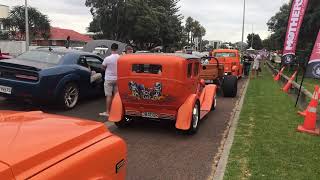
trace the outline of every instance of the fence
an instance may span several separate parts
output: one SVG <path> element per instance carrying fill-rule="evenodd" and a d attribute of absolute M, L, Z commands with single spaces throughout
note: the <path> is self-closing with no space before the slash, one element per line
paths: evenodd
<path fill-rule="evenodd" d="M 312 93 L 308 91 L 305 87 L 302 86 L 301 88 L 301 92 L 300 97 L 298 103 L 299 107 L 304 110 L 305 109 L 306 109 L 312 97 Z M 289 94 L 294 95 L 294 97 L 298 97 L 297 96 L 299 92 L 300 86 L 301 85 L 294 81 L 293 80 L 292 87 L 289 91 Z M 274 74 L 276 74 L 280 71 L 272 65 L 268 60 L 267 63 L 267 64 L 270 69 L 273 73 Z M 280 78 L 280 83 L 284 84 L 287 83 L 290 78 L 283 74 L 282 74 Z M 318 107 L 318 121 L 320 124 L 320 112 L 319 110 L 320 108 Z"/>

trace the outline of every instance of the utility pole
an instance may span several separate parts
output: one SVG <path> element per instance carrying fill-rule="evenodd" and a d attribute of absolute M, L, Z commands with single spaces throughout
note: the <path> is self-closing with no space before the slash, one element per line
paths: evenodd
<path fill-rule="evenodd" d="M 254 38 L 253 27 L 253 23 L 252 26 L 252 36 L 251 45 L 251 49 L 253 49 L 253 42 Z"/>
<path fill-rule="evenodd" d="M 242 30 L 242 34 L 241 49 L 241 53 L 245 52 L 244 51 L 244 46 L 243 48 L 244 40 L 244 33 L 245 19 L 246 5 L 246 0 L 244 0 L 243 13 L 243 19 Z"/>
<path fill-rule="evenodd" d="M 28 15 L 28 7 L 27 0 L 25 0 L 25 26 L 26 24 L 25 29 L 26 47 L 26 51 L 30 50 L 29 49 L 29 40 L 30 42 L 29 37 L 29 25 L 28 18 L 29 20 Z"/>

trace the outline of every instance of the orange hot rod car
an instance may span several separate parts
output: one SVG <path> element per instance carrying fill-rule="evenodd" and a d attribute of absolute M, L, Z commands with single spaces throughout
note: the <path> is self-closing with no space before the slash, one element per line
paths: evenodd
<path fill-rule="evenodd" d="M 55 115 L 46 114 L 39 111 L 29 112 L 0 111 L 0 139 L 1 143 L 0 150 L 0 180 L 19 179 L 58 179 L 62 180 L 66 179 L 109 179 L 116 180 L 125 179 L 126 174 L 126 160 L 127 150 L 126 145 L 123 140 L 118 137 L 111 134 L 102 123 Z"/>
<path fill-rule="evenodd" d="M 221 88 L 225 97 L 235 97 L 237 94 L 237 89 L 238 79 L 242 77 L 243 69 L 243 65 L 241 64 L 240 55 L 238 50 L 228 49 L 217 49 L 210 53 L 210 57 L 203 57 L 201 62 L 202 68 L 200 74 L 200 78 L 204 79 L 206 83 L 210 83 L 217 84 L 219 88 Z"/>
<path fill-rule="evenodd" d="M 205 85 L 204 80 L 200 80 L 199 75 L 201 65 L 199 57 L 186 54 L 141 54 L 137 55 L 127 55 L 120 58 L 118 62 L 118 87 L 119 91 L 115 96 L 112 103 L 109 121 L 114 122 L 119 127 L 124 127 L 130 124 L 133 119 L 142 118 L 155 119 L 159 120 L 164 119 L 175 121 L 175 125 L 176 129 L 185 131 L 191 134 L 195 133 L 198 129 L 199 121 L 207 114 L 216 107 L 216 85 Z"/>
<path fill-rule="evenodd" d="M 220 64 L 222 64 L 224 65 L 224 69 L 225 75 L 233 75 L 239 77 L 237 78 L 241 78 L 243 73 L 243 66 L 241 63 L 241 59 L 239 51 L 234 49 L 217 49 L 212 52 L 213 57 L 217 58 L 219 60 Z"/>

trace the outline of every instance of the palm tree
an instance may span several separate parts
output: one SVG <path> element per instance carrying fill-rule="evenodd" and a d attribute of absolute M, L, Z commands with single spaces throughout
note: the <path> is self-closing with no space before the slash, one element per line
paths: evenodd
<path fill-rule="evenodd" d="M 185 29 L 188 34 L 188 43 L 190 43 L 190 38 L 191 34 L 189 33 L 191 33 L 194 21 L 195 20 L 191 17 L 188 17 L 186 20 Z"/>

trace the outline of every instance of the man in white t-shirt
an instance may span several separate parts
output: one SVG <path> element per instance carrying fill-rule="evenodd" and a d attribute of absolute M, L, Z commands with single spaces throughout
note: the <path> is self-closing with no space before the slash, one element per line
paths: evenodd
<path fill-rule="evenodd" d="M 259 72 L 260 64 L 260 60 L 261 62 L 262 58 L 260 54 L 259 54 L 255 56 L 252 69 L 252 77 L 251 75 L 252 79 L 255 75 L 258 76 Z"/>
<path fill-rule="evenodd" d="M 120 56 L 117 51 L 118 51 L 118 44 L 114 43 L 111 46 L 111 55 L 105 58 L 102 64 L 106 69 L 105 72 L 105 79 L 104 88 L 106 99 L 106 112 L 102 113 L 101 113 L 98 115 L 105 116 L 109 116 L 110 108 L 112 101 L 113 97 L 117 92 L 118 91 L 117 86 L 117 62 L 120 57 Z"/>

